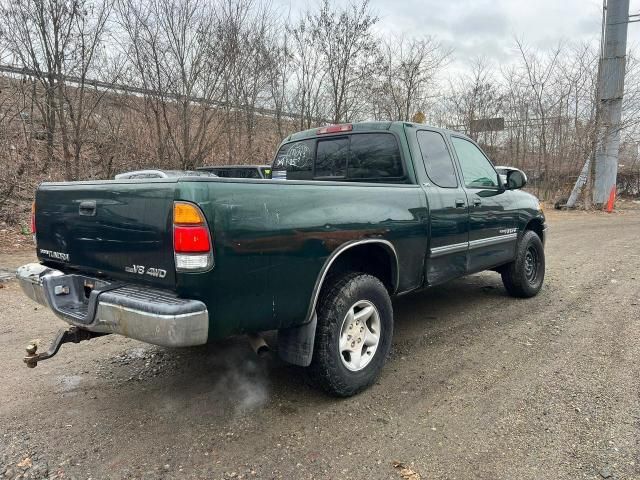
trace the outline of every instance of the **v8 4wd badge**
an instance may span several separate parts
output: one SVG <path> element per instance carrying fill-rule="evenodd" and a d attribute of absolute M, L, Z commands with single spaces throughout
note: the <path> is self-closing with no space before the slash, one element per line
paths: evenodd
<path fill-rule="evenodd" d="M 154 267 L 150 267 L 146 268 L 146 267 L 142 265 L 138 265 L 134 264 L 135 265 L 125 267 L 125 271 L 128 273 L 132 273 L 140 275 L 147 275 L 158 278 L 165 278 L 167 273 L 166 270 Z"/>

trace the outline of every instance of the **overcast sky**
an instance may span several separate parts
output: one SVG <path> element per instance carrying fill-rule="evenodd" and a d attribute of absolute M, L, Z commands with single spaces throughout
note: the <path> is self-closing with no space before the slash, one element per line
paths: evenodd
<path fill-rule="evenodd" d="M 483 55 L 495 62 L 504 63 L 518 55 L 513 42 L 516 36 L 532 47 L 550 48 L 563 40 L 584 40 L 599 43 L 601 23 L 602 0 L 371 0 L 371 7 L 379 17 L 378 30 L 384 32 L 435 36 L 445 45 L 454 48 L 454 60 L 450 67 L 452 71 L 463 69 L 468 60 Z M 316 5 L 319 0 L 274 0 L 275 5 L 281 5 L 286 12 L 290 7 L 293 17 L 308 4 Z M 629 28 L 628 45 L 640 53 L 640 23 L 630 23 Z M 631 13 L 640 13 L 640 0 L 631 0 Z M 336 1 L 339 6 L 347 1 Z"/>

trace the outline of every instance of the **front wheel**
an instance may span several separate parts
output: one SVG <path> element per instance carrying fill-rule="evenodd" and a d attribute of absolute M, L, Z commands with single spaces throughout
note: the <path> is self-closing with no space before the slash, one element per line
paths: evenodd
<path fill-rule="evenodd" d="M 533 231 L 525 231 L 518 245 L 516 255 L 516 259 L 503 267 L 501 273 L 503 283 L 508 293 L 513 296 L 523 298 L 527 298 L 535 296 L 540 290 L 544 281 L 545 271 L 545 258 L 543 245 L 539 236 Z"/>
<path fill-rule="evenodd" d="M 374 276 L 358 273 L 349 273 L 338 278 L 330 279 L 331 285 L 323 289 L 317 309 L 318 321 L 312 362 L 309 368 L 311 376 L 319 386 L 332 395 L 346 397 L 356 394 L 370 385 L 376 380 L 384 364 L 391 345 L 393 330 L 393 313 L 389 294 L 380 280 Z"/>

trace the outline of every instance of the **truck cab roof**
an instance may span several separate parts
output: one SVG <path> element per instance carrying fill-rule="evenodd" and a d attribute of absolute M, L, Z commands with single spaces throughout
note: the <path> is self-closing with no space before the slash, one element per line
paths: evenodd
<path fill-rule="evenodd" d="M 350 132 L 365 132 L 391 130 L 395 126 L 399 126 L 417 128 L 427 128 L 434 131 L 453 133 L 452 131 L 419 123 L 400 121 L 364 121 L 332 125 L 325 127 L 317 127 L 292 134 L 285 138 L 282 143 L 313 138 L 319 135 L 344 134 Z M 322 131 L 332 127 L 346 127 L 342 130 L 336 128 L 335 131 Z"/>

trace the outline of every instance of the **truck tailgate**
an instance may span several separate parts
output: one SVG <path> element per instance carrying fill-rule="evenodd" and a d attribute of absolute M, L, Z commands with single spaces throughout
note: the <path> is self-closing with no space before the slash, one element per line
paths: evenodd
<path fill-rule="evenodd" d="M 42 262 L 67 270 L 78 270 L 100 274 L 117 279 L 142 282 L 161 287 L 171 288 L 175 286 L 175 275 L 172 230 L 172 210 L 176 181 L 163 179 L 156 181 L 107 181 L 101 182 L 51 183 L 41 185 L 36 194 L 36 236 L 38 257 Z"/>

